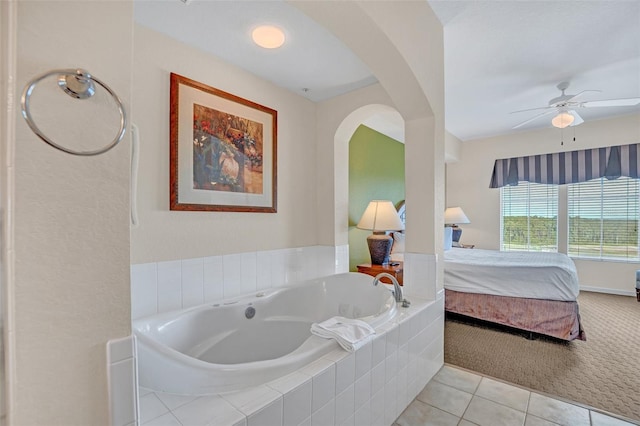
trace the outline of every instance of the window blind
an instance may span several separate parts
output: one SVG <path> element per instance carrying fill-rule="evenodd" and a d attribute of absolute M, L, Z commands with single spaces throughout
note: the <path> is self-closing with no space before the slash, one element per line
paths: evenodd
<path fill-rule="evenodd" d="M 568 185 L 568 224 L 569 228 L 568 255 L 578 257 L 639 260 L 638 223 L 640 216 L 640 185 L 638 180 L 624 177 L 613 180 L 604 178 Z"/>
<path fill-rule="evenodd" d="M 554 185 L 521 182 L 516 186 L 501 187 L 501 250 L 506 251 L 518 250 L 523 251 L 557 251 L 558 188 Z"/>

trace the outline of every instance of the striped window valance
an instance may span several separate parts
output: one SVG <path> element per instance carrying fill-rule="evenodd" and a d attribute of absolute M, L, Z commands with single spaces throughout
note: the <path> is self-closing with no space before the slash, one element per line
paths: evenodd
<path fill-rule="evenodd" d="M 623 176 L 638 178 L 638 173 L 640 169 L 639 144 L 632 144 L 628 145 L 615 146 L 575 151 L 536 155 L 496 160 L 489 188 L 497 188 L 509 185 L 517 185 L 519 181 L 524 181 L 547 184 L 565 184 L 583 182 L 602 177 L 613 179 Z"/>

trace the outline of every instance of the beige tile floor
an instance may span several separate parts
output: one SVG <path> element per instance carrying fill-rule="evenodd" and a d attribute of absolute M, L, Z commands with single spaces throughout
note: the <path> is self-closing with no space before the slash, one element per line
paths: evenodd
<path fill-rule="evenodd" d="M 627 426 L 633 424 L 581 406 L 555 399 L 451 366 L 445 365 L 434 377 L 396 421 L 394 426 L 517 426 L 552 426 L 556 425 L 575 426 Z"/>

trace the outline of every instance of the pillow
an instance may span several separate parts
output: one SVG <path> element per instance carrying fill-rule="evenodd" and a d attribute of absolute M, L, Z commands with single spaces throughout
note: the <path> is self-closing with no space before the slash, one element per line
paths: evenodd
<path fill-rule="evenodd" d="M 393 232 L 392 235 L 394 241 L 392 246 L 391 253 L 404 253 L 405 249 L 405 234 L 402 232 Z"/>

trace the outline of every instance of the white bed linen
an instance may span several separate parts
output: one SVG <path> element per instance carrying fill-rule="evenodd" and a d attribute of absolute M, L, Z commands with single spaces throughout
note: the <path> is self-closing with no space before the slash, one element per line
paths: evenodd
<path fill-rule="evenodd" d="M 578 277 L 574 263 L 568 256 L 560 253 L 536 252 L 505 252 L 490 250 L 453 248 L 444 253 L 444 288 L 460 292 L 487 294 L 504 296 L 550 300 L 575 301 L 579 293 Z"/>

